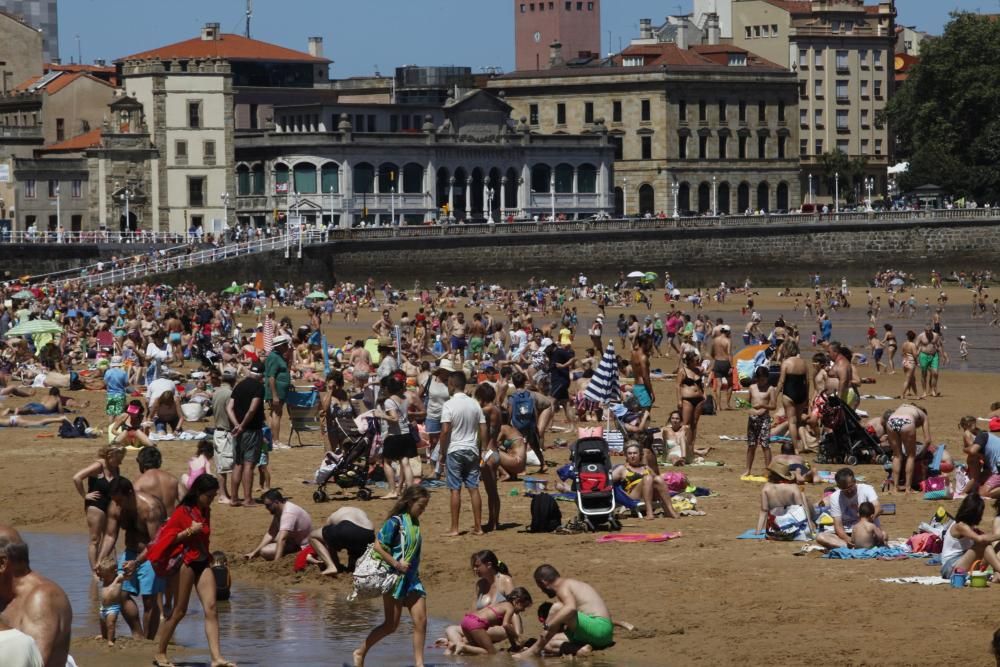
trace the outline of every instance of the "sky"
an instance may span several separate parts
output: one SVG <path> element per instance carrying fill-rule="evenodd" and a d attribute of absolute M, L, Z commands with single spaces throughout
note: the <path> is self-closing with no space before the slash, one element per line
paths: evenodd
<path fill-rule="evenodd" d="M 514 48 L 513 28 L 514 0 L 255 0 L 251 37 L 305 51 L 309 36 L 323 36 L 326 57 L 334 60 L 333 78 L 391 73 L 397 65 L 469 65 L 476 71 L 489 67 L 513 70 Z M 80 52 L 85 63 L 100 59 L 109 60 L 194 37 L 206 22 L 219 22 L 224 32 L 244 33 L 245 0 L 64 0 L 59 4 L 60 54 L 63 61 L 77 60 Z M 602 0 L 602 52 L 616 51 L 638 33 L 638 19 L 649 17 L 658 25 L 666 15 L 691 11 L 692 0 Z M 897 0 L 898 23 L 939 35 L 952 10 L 1000 12 L 1000 0 Z"/>

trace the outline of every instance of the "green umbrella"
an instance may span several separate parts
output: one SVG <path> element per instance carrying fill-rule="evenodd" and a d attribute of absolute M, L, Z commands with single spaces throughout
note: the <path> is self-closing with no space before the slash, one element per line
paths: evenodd
<path fill-rule="evenodd" d="M 306 299 L 324 299 L 328 298 L 328 294 L 318 291 L 314 291 L 307 295 Z"/>
<path fill-rule="evenodd" d="M 62 333 L 62 327 L 53 321 L 41 319 L 42 320 L 30 320 L 19 324 L 7 331 L 6 336 L 9 337 L 42 334 L 51 334 Z"/>
<path fill-rule="evenodd" d="M 28 290 L 21 290 L 12 295 L 11 299 L 26 300 L 34 300 L 35 298 L 34 294 Z"/>
<path fill-rule="evenodd" d="M 241 292 L 242 288 L 234 282 L 233 284 L 222 291 L 222 293 L 227 294 L 237 294 Z"/>
<path fill-rule="evenodd" d="M 654 281 L 658 278 L 658 274 L 654 272 L 646 272 L 644 275 L 644 279 L 647 281 Z"/>

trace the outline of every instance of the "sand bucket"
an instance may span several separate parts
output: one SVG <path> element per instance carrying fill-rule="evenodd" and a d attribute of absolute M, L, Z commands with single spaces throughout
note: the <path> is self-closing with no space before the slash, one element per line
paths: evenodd
<path fill-rule="evenodd" d="M 986 569 L 982 569 L 986 564 L 980 560 L 973 563 L 969 572 L 969 584 L 970 588 L 987 588 L 989 579 L 991 575 L 990 571 Z"/>

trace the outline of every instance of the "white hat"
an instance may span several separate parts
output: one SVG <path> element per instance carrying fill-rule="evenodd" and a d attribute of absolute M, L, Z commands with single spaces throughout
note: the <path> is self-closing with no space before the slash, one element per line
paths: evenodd
<path fill-rule="evenodd" d="M 553 340 L 548 337 L 544 337 L 540 342 L 539 346 L 541 350 L 545 350 L 551 345 L 553 344 Z"/>
<path fill-rule="evenodd" d="M 291 342 L 291 338 L 288 336 L 283 334 L 275 337 L 272 342 L 272 347 L 277 347 L 281 345 L 286 344 Z"/>
<path fill-rule="evenodd" d="M 121 356 L 116 355 L 111 358 L 110 362 L 110 366 L 115 367 L 119 367 L 123 365 L 123 360 Z"/>
<path fill-rule="evenodd" d="M 440 360 L 437 368 L 445 370 L 449 372 L 456 372 L 456 368 L 451 360 L 447 358 Z"/>

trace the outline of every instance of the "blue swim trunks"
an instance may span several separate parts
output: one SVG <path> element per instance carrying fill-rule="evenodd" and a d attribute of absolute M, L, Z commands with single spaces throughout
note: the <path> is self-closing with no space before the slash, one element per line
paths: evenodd
<path fill-rule="evenodd" d="M 633 388 L 632 392 L 640 407 L 644 409 L 652 408 L 653 402 L 648 390 L 644 385 L 636 384 Z"/>
<path fill-rule="evenodd" d="M 122 586 L 122 590 L 133 595 L 149 596 L 157 594 L 165 590 L 165 579 L 156 575 L 150 562 L 146 561 L 138 567 L 132 577 L 125 579 Z M 135 560 L 139 553 L 131 550 L 126 550 L 118 557 L 118 566 L 121 571 L 125 562 Z"/>

